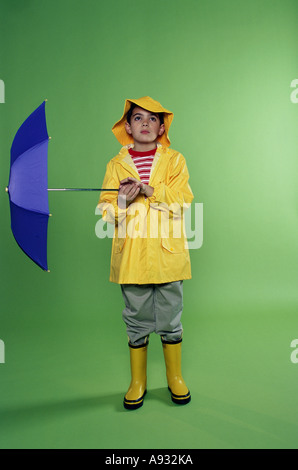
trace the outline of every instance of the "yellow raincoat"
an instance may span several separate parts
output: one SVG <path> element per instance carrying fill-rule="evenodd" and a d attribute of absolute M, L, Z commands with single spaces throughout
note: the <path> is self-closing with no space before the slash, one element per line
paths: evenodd
<path fill-rule="evenodd" d="M 157 106 L 153 109 L 149 109 L 148 98 L 153 102 L 152 98 L 146 97 L 139 100 L 126 100 L 126 105 L 122 119 L 113 128 L 114 133 L 123 146 L 118 154 L 108 163 L 102 188 L 118 189 L 121 180 L 129 176 L 141 180 L 128 150 L 133 144 L 124 139 L 129 135 L 122 133 L 121 139 L 117 134 L 117 125 L 121 127 L 128 109 L 127 102 L 133 101 L 143 108 L 153 112 L 164 112 L 166 133 L 161 140 L 163 145 L 158 143 L 152 166 L 149 183 L 154 189 L 153 195 L 147 198 L 139 193 L 135 200 L 125 209 L 120 209 L 117 204 L 118 192 L 102 191 L 98 206 L 105 221 L 115 224 L 115 231 L 112 245 L 110 281 L 121 284 L 136 284 L 163 283 L 187 279 L 191 279 L 191 272 L 190 259 L 184 230 L 183 215 L 183 209 L 189 206 L 194 197 L 188 183 L 189 175 L 184 157 L 178 152 L 168 147 L 170 142 L 167 135 L 173 114 L 163 108 L 159 111 Z"/>

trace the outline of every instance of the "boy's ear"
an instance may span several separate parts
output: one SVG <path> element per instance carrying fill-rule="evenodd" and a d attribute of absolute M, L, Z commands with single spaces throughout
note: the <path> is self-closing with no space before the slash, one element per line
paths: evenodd
<path fill-rule="evenodd" d="M 159 136 L 163 135 L 163 134 L 165 131 L 165 125 L 163 124 L 160 125 L 159 134 L 158 133 Z"/>
<path fill-rule="evenodd" d="M 126 121 L 125 123 L 125 127 L 126 131 L 128 134 L 132 134 L 131 128 L 130 124 Z"/>

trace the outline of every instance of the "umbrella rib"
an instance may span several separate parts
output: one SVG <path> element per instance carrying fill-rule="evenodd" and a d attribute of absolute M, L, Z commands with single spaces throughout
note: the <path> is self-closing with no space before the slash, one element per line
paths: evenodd
<path fill-rule="evenodd" d="M 21 209 L 26 211 L 33 212 L 37 214 L 46 215 L 46 216 L 50 216 L 53 214 L 49 214 L 48 212 L 41 211 L 38 211 L 38 210 L 25 207 L 21 206 L 13 201 L 11 199 L 10 202 Z"/>

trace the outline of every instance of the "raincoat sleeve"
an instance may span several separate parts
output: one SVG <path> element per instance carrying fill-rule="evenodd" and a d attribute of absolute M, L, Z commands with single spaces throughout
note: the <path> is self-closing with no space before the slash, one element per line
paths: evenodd
<path fill-rule="evenodd" d="M 102 191 L 97 207 L 102 214 L 103 220 L 109 223 L 117 225 L 122 222 L 123 222 L 126 217 L 127 209 L 122 209 L 118 207 L 118 192 L 114 191 L 111 192 L 107 191 Z M 105 188 L 118 189 L 121 181 L 118 181 L 117 175 L 114 171 L 114 164 L 111 160 L 107 166 L 105 175 L 102 187 Z"/>
<path fill-rule="evenodd" d="M 182 208 L 189 207 L 194 197 L 188 181 L 189 181 L 189 175 L 185 159 L 180 153 L 176 153 L 171 159 L 168 170 L 168 173 L 166 178 L 166 182 L 161 181 L 154 185 L 154 192 L 152 196 L 148 198 L 150 203 L 158 206 L 162 210 L 169 207 L 171 212 L 180 212 Z"/>

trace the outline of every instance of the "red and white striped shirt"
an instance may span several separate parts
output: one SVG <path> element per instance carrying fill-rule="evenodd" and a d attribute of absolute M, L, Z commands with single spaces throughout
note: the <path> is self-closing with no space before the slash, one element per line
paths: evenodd
<path fill-rule="evenodd" d="M 142 183 L 149 184 L 150 174 L 153 160 L 156 152 L 156 148 L 150 151 L 142 152 L 134 151 L 133 149 L 129 149 L 129 153 L 131 156 L 138 171 L 138 173 L 142 182 Z"/>

